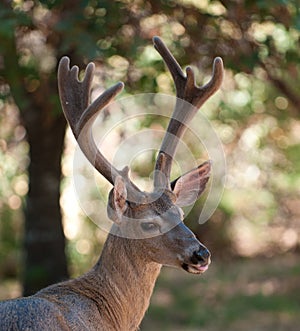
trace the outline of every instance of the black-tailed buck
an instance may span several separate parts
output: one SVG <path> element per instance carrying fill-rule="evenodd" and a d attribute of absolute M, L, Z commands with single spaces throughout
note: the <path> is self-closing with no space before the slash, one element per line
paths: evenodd
<path fill-rule="evenodd" d="M 162 265 L 174 266 L 195 274 L 200 274 L 206 271 L 210 263 L 210 254 L 206 247 L 199 242 L 191 231 L 184 225 L 181 207 L 193 203 L 203 191 L 208 180 L 211 168 L 210 161 L 206 162 L 171 182 L 170 177 L 171 167 L 178 142 L 199 107 L 220 87 L 223 75 L 223 66 L 221 58 L 214 59 L 212 79 L 203 87 L 196 87 L 193 69 L 187 67 L 185 75 L 179 65 L 165 45 L 158 37 L 154 37 L 154 46 L 163 58 L 170 71 L 176 86 L 177 101 L 156 161 L 154 176 L 154 190 L 150 193 L 141 191 L 129 178 L 129 169 L 118 170 L 99 152 L 92 135 L 92 125 L 98 114 L 123 88 L 123 83 L 119 83 L 108 89 L 90 104 L 90 93 L 94 67 L 92 63 L 87 66 L 83 81 L 78 81 L 78 70 L 76 66 L 69 68 L 69 59 L 65 56 L 60 62 L 58 72 L 59 91 L 63 110 L 76 139 L 84 154 L 94 166 L 114 187 L 109 194 L 108 209 L 109 218 L 114 222 L 113 231 L 108 235 L 99 260 L 93 268 L 81 277 L 48 287 L 29 297 L 1 302 L 0 308 L 0 330 L 90 330 L 117 331 L 137 330 L 148 306 L 154 286 Z M 139 239 L 135 239 L 130 236 L 131 231 L 139 235 Z"/>

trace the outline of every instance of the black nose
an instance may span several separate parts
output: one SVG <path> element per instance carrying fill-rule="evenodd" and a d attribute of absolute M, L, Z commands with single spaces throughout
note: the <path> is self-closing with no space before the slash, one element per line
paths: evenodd
<path fill-rule="evenodd" d="M 211 255 L 209 251 L 206 247 L 202 246 L 201 246 L 199 250 L 194 252 L 192 257 L 191 260 L 193 261 L 191 262 L 196 264 L 200 262 L 201 263 L 208 263 Z"/>

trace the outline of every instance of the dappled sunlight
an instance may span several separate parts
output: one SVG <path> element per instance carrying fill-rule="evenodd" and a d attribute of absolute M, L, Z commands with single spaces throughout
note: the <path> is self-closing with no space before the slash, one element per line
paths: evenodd
<path fill-rule="evenodd" d="M 75 142 L 71 132 L 68 128 L 66 135 L 66 140 L 64 157 L 62 165 L 62 172 L 65 177 L 63 188 L 60 199 L 60 203 L 63 213 L 64 234 L 68 240 L 74 240 L 79 235 L 82 222 L 82 215 L 81 211 L 71 179 L 73 168 L 73 157 L 75 149 Z"/>

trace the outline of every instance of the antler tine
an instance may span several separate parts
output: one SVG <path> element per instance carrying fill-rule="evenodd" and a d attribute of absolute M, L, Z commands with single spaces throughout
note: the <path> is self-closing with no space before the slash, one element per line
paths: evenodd
<path fill-rule="evenodd" d="M 224 74 L 223 63 L 222 59 L 219 57 L 215 57 L 213 64 L 212 77 L 208 83 L 201 87 L 197 87 L 195 81 L 193 69 L 189 67 L 186 68 L 187 78 L 187 83 L 185 93 L 186 91 L 186 101 L 188 101 L 188 96 L 190 96 L 192 102 L 189 101 L 193 105 L 198 108 L 211 96 L 219 89 L 222 83 Z M 191 95 L 189 95 L 189 91 L 192 91 Z"/>
<path fill-rule="evenodd" d="M 177 61 L 163 42 L 159 37 L 153 37 L 154 48 L 159 52 L 166 64 L 171 74 L 175 84 L 177 98 L 175 108 L 160 149 L 155 168 L 154 185 L 156 187 L 166 186 L 170 187 L 170 176 L 172 161 L 175 154 L 178 143 L 185 131 L 187 126 L 203 103 L 213 94 L 218 90 L 222 83 L 224 71 L 223 66 L 223 60 L 219 57 L 214 59 L 212 77 L 208 83 L 201 87 L 196 86 L 194 70 L 190 67 L 186 67 L 186 76 L 183 72 Z M 181 99 L 191 104 L 194 107 L 190 107 L 179 99 Z"/>
<path fill-rule="evenodd" d="M 194 70 L 190 67 L 186 67 L 186 76 L 183 72 L 180 66 L 177 61 L 163 42 L 159 37 L 155 36 L 153 39 L 154 47 L 159 53 L 162 57 L 166 64 L 171 74 L 175 84 L 176 90 L 176 96 L 181 99 L 187 101 L 197 107 L 201 106 L 208 98 L 218 90 L 222 82 L 224 73 L 223 66 L 223 62 L 221 58 L 217 57 L 214 59 L 212 77 L 210 81 L 205 85 L 201 87 L 196 86 L 195 79 Z"/>
<path fill-rule="evenodd" d="M 159 53 L 162 57 L 166 64 L 171 74 L 178 92 L 181 92 L 182 88 L 181 87 L 185 79 L 185 76 L 180 66 L 177 61 L 169 50 L 163 42 L 159 37 L 155 36 L 153 39 L 154 47 Z M 178 95 L 179 99 L 183 97 L 183 95 Z"/>
<path fill-rule="evenodd" d="M 79 70 L 77 66 L 69 67 L 70 61 L 68 57 L 63 57 L 59 63 L 58 72 L 58 84 L 60 97 L 63 110 L 76 139 L 82 151 L 91 163 L 111 184 L 114 184 L 114 179 L 118 176 L 124 176 L 124 172 L 117 170 L 103 155 L 98 149 L 94 141 L 92 133 L 92 126 L 98 114 L 123 88 L 124 84 L 120 82 L 103 92 L 94 102 L 90 104 L 90 94 L 92 81 L 95 67 L 93 63 L 88 63 L 83 80 L 79 82 L 78 75 Z"/>

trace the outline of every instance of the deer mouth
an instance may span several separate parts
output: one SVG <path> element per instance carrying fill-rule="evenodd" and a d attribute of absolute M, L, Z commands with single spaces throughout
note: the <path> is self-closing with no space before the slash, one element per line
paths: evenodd
<path fill-rule="evenodd" d="M 183 269 L 188 272 L 194 274 L 201 274 L 205 272 L 208 268 L 209 267 L 209 263 L 203 264 L 191 264 L 183 263 L 182 266 Z"/>

